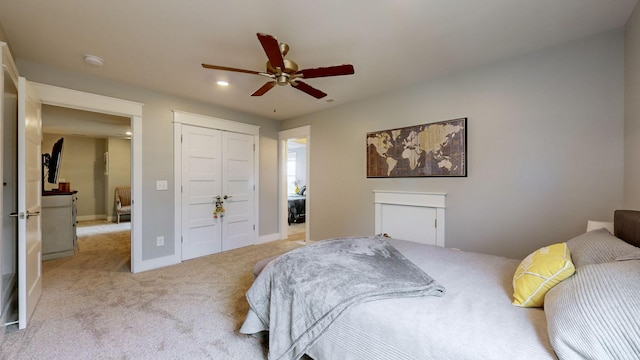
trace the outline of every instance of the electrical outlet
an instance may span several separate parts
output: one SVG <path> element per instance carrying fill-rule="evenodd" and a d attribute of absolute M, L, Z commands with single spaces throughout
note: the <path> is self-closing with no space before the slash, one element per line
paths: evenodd
<path fill-rule="evenodd" d="M 164 236 L 159 236 L 156 238 L 156 242 L 158 247 L 163 246 L 164 246 Z"/>

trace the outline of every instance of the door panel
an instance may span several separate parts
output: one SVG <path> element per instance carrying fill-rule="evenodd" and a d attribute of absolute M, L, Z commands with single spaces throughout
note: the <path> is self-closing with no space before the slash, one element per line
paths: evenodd
<path fill-rule="evenodd" d="M 39 215 L 41 210 L 42 168 L 41 146 L 42 136 L 41 105 L 35 93 L 24 78 L 19 78 L 18 95 L 18 289 L 19 329 L 25 329 L 42 292 L 41 262 L 42 240 L 41 232 L 41 219 Z"/>
<path fill-rule="evenodd" d="M 221 195 L 222 188 L 221 181 L 221 156 L 219 144 L 221 136 L 220 131 L 184 125 L 182 125 L 182 132 L 182 260 L 184 260 L 207 255 L 221 251 L 221 218 L 214 219 L 213 214 L 215 197 Z"/>
<path fill-rule="evenodd" d="M 384 204 L 381 209 L 382 228 L 384 232 L 395 238 L 432 245 L 437 245 L 437 230 L 435 223 L 437 216 L 437 209 L 430 207 L 421 207 L 400 205 L 388 204 Z M 405 226 L 410 223 L 413 226 Z"/>
<path fill-rule="evenodd" d="M 229 197 L 225 202 L 226 214 L 223 221 L 222 250 L 229 250 L 255 244 L 254 218 L 253 214 L 254 202 L 254 179 L 253 175 L 254 163 L 254 151 L 253 136 L 229 132 L 224 132 L 222 138 L 222 159 L 223 193 Z"/>

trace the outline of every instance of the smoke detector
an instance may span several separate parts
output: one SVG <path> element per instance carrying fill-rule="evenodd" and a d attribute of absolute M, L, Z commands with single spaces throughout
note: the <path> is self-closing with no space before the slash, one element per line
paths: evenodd
<path fill-rule="evenodd" d="M 86 55 L 85 54 L 84 59 L 85 62 L 94 66 L 103 66 L 104 64 L 104 60 L 101 58 L 97 56 L 93 55 Z"/>

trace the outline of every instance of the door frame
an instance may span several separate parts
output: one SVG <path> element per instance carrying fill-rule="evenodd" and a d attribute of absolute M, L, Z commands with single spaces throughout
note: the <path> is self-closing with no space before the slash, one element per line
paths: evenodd
<path fill-rule="evenodd" d="M 182 203 L 181 199 L 182 189 L 182 158 L 181 133 L 181 127 L 183 124 L 187 125 L 251 135 L 254 137 L 254 184 L 255 188 L 254 195 L 254 203 L 253 216 L 255 224 L 255 243 L 257 242 L 259 233 L 259 167 L 260 163 L 259 142 L 259 126 L 243 123 L 176 110 L 172 110 L 174 114 L 174 182 L 174 202 L 175 206 L 174 217 L 174 253 L 171 257 L 174 263 L 180 263 L 182 260 L 182 248 L 181 244 L 182 228 Z"/>
<path fill-rule="evenodd" d="M 125 117 L 131 118 L 132 135 L 131 154 L 132 158 L 131 167 L 132 189 L 131 234 L 131 271 L 135 273 L 155 268 L 154 264 L 144 260 L 142 256 L 142 118 L 142 110 L 144 104 L 127 100 L 120 99 L 34 82 L 30 82 L 36 89 L 43 105 L 44 104 Z"/>
<path fill-rule="evenodd" d="M 306 138 L 306 187 L 311 190 L 306 192 L 305 207 L 305 243 L 310 240 L 310 228 L 311 216 L 310 212 L 313 189 L 311 186 L 310 166 L 311 162 L 311 126 L 307 125 L 291 129 L 285 130 L 279 132 L 280 150 L 279 195 L 280 193 L 279 210 L 280 218 L 279 227 L 280 239 L 288 239 L 288 228 L 287 213 L 288 207 L 287 184 L 287 159 L 288 149 L 287 140 L 294 139 Z"/>
<path fill-rule="evenodd" d="M 7 44 L 0 41 L 0 64 L 4 65 L 0 72 L 0 92 L 4 96 L 4 87 L 5 81 L 10 81 L 13 85 L 15 92 L 15 116 L 10 119 L 5 118 L 4 98 L 0 100 L 0 118 L 4 122 L 0 127 L 0 144 L 0 158 L 3 162 L 0 166 L 0 176 L 4 177 L 4 157 L 14 155 L 13 171 L 14 170 L 12 182 L 15 193 L 15 202 L 10 209 L 4 208 L 4 194 L 0 191 L 0 209 L 3 217 L 7 217 L 9 213 L 18 211 L 18 176 L 17 172 L 18 164 L 17 154 L 18 144 L 18 108 L 19 74 L 12 57 Z M 11 241 L 14 246 L 10 262 L 14 276 L 9 287 L 3 282 L 7 279 L 0 280 L 0 298 L 8 302 L 0 301 L 0 320 L 2 324 L 8 325 L 9 313 L 13 306 L 18 306 L 17 298 L 13 298 L 14 290 L 17 295 L 18 271 L 18 219 L 16 218 L 11 221 L 13 228 Z M 6 129 L 4 125 L 7 121 L 11 121 L 14 132 L 12 136 L 13 143 L 11 144 L 16 152 L 9 154 L 5 153 L 4 133 Z M 5 251 L 4 243 L 0 248 L 0 270 L 9 265 L 4 263 L 6 256 Z M 0 326 L 0 344 L 2 343 L 6 330 L 6 326 Z M 4 220 L 0 222 L 0 233 L 4 238 Z M 6 289 L 10 294 L 4 293 Z"/>

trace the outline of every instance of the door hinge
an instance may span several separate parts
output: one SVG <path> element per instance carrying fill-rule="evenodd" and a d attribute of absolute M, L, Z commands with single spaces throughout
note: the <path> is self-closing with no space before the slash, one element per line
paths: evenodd
<path fill-rule="evenodd" d="M 255 144 L 253 144 L 253 151 L 255 151 Z"/>
<path fill-rule="evenodd" d="M 434 227 L 438 228 L 437 227 L 437 219 L 434 219 Z"/>
<path fill-rule="evenodd" d="M 183 243 L 183 236 L 181 236 L 181 243 Z"/>
<path fill-rule="evenodd" d="M 255 223 L 253 226 L 253 230 L 255 231 Z"/>
<path fill-rule="evenodd" d="M 183 136 L 181 133 L 180 141 L 182 144 L 183 140 Z"/>

